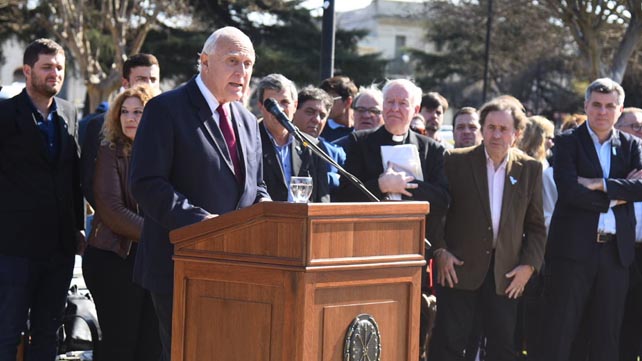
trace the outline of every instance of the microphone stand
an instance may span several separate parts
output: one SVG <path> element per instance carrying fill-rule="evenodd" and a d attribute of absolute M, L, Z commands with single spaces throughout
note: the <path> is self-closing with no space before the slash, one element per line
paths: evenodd
<path fill-rule="evenodd" d="M 288 129 L 292 135 L 306 147 L 310 149 L 313 153 L 323 159 L 328 163 L 337 168 L 340 174 L 347 179 L 373 202 L 380 202 L 380 200 L 366 188 L 364 184 L 355 176 L 348 172 L 318 146 L 313 138 L 310 136 L 301 132 L 295 125 L 290 123 L 292 129 Z"/>

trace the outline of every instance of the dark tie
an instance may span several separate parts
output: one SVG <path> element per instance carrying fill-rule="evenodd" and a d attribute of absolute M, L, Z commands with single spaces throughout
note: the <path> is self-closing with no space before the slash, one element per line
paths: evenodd
<path fill-rule="evenodd" d="M 234 172 L 237 179 L 242 184 L 242 177 L 243 177 L 237 150 L 237 142 L 235 134 L 230 121 L 222 104 L 220 104 L 217 109 L 217 113 L 219 114 L 219 126 L 224 137 L 227 145 L 228 149 L 234 168 Z"/>

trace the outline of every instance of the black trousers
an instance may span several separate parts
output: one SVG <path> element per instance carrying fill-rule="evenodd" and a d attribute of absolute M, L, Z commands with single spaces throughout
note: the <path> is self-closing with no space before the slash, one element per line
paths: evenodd
<path fill-rule="evenodd" d="M 517 313 L 517 301 L 497 294 L 495 288 L 493 264 L 487 274 L 481 287 L 477 290 L 471 291 L 454 289 L 438 286 L 437 295 L 437 313 L 435 331 L 431 343 L 429 361 L 438 361 L 463 360 L 467 359 L 466 352 L 470 342 L 470 335 L 474 332 L 475 320 L 481 321 L 482 329 L 487 341 L 486 347 L 487 353 L 486 359 L 496 361 L 515 361 L 516 353 L 514 349 L 514 336 Z"/>
<path fill-rule="evenodd" d="M 631 269 L 631 281 L 627 295 L 621 332 L 620 351 L 620 361 L 637 361 L 638 357 L 642 357 L 642 245 L 637 245 L 635 257 L 635 262 Z"/>
<path fill-rule="evenodd" d="M 161 361 L 170 361 L 171 357 L 171 342 L 172 320 L 173 300 L 173 296 L 171 293 L 167 294 L 161 293 L 152 293 L 152 298 L 158 321 L 158 326 L 162 346 Z"/>
<path fill-rule="evenodd" d="M 125 259 L 110 251 L 105 251 L 89 246 L 86 250 L 83 257 L 83 277 L 94 299 L 99 323 L 102 333 L 102 338 L 98 349 L 95 354 L 95 360 L 141 361 L 141 360 L 158 361 L 160 357 L 161 347 L 158 329 L 158 323 L 150 293 L 133 282 L 132 277 L 136 245 L 133 245 L 130 255 Z"/>
<path fill-rule="evenodd" d="M 567 259 L 557 259 L 547 260 L 550 276 L 545 287 L 546 317 L 544 324 L 536 359 L 543 361 L 567 361 L 571 355 L 571 350 L 582 320 L 585 316 L 588 353 L 591 361 L 612 361 L 618 359 L 620 329 L 628 284 L 629 269 L 620 265 L 616 242 L 604 244 L 595 244 L 592 258 L 587 262 L 582 263 Z"/>

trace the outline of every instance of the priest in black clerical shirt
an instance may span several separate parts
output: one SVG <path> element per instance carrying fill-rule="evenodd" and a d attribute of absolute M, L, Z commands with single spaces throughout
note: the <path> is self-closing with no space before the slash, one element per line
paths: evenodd
<path fill-rule="evenodd" d="M 401 200 L 422 201 L 430 201 L 430 213 L 427 219 L 426 235 L 429 240 L 442 230 L 441 224 L 450 200 L 447 190 L 447 183 L 444 171 L 444 148 L 433 140 L 409 130 L 411 120 L 419 111 L 421 96 L 421 89 L 407 79 L 390 80 L 383 88 L 384 99 L 383 106 L 384 125 L 376 129 L 358 131 L 350 134 L 347 144 L 345 169 L 359 178 L 374 195 L 381 199 L 391 199 L 393 195 L 401 195 Z M 416 146 L 419 156 L 423 180 L 418 179 L 394 163 L 383 165 L 381 150 L 382 146 L 402 145 L 407 144 Z M 367 201 L 369 199 L 342 176 L 340 186 L 335 195 L 338 201 L 350 202 Z"/>

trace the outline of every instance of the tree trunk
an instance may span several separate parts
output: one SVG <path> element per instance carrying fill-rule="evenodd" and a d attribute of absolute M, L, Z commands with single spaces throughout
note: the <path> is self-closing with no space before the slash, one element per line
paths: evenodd
<path fill-rule="evenodd" d="M 90 112 L 93 112 L 102 101 L 110 101 L 110 95 L 119 88 L 121 84 L 120 80 L 120 76 L 114 71 L 112 71 L 109 76 L 105 79 L 98 83 L 92 83 L 88 81 L 86 82 L 87 92 L 89 99 L 89 106 Z"/>
<path fill-rule="evenodd" d="M 628 25 L 623 38 L 617 50 L 614 55 L 610 72 L 610 77 L 616 82 L 621 83 L 627 68 L 628 61 L 640 42 L 642 35 L 642 19 L 638 18 L 634 13 Z"/>

